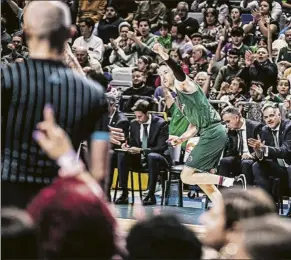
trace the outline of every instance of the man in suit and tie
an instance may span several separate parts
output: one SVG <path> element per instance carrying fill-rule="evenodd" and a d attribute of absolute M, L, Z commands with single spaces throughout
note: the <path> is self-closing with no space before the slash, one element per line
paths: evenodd
<path fill-rule="evenodd" d="M 123 114 L 125 113 L 120 112 L 117 106 L 117 100 L 116 96 L 111 93 L 107 93 L 106 95 L 109 108 L 108 110 L 109 112 L 109 122 L 108 124 L 110 129 L 122 129 L 122 133 L 123 133 L 125 138 L 127 138 L 129 131 L 129 126 L 130 124 L 128 118 Z M 111 201 L 110 190 L 110 189 L 112 185 L 114 170 L 117 166 L 117 154 L 114 150 L 114 149 L 121 148 L 121 144 L 117 145 L 110 137 L 111 146 L 111 150 L 110 173 L 109 178 L 107 181 L 107 190 L 106 190 L 109 201 Z"/>
<path fill-rule="evenodd" d="M 267 103 L 262 110 L 264 120 L 266 124 L 262 130 L 261 136 L 258 140 L 254 139 L 249 139 L 248 143 L 255 151 L 256 156 L 259 160 L 252 167 L 256 184 L 271 194 L 271 187 L 270 176 L 279 177 L 281 181 L 283 192 L 287 194 L 287 190 L 291 188 L 286 186 L 288 186 L 288 168 L 291 164 L 291 120 L 282 120 L 279 108 L 274 104 Z"/>
<path fill-rule="evenodd" d="M 168 125 L 165 120 L 157 116 L 149 114 L 149 109 L 150 105 L 148 101 L 142 100 L 138 100 L 132 109 L 134 111 L 136 119 L 131 122 L 128 143 L 123 143 L 122 148 L 128 152 L 118 152 L 118 169 L 120 184 L 123 191 L 121 196 L 116 200 L 116 204 L 128 204 L 128 190 L 127 186 L 128 180 L 129 164 L 131 167 L 144 168 L 148 168 L 149 176 L 149 193 L 143 201 L 144 205 L 156 205 L 156 199 L 154 194 L 158 175 L 161 169 L 164 169 L 168 167 L 168 146 L 167 142 L 169 135 Z"/>
<path fill-rule="evenodd" d="M 252 186 L 253 182 L 252 166 L 254 161 L 252 154 L 254 152 L 252 147 L 249 146 L 247 140 L 250 138 L 256 138 L 261 132 L 263 125 L 261 123 L 243 118 L 240 112 L 237 108 L 233 107 L 226 107 L 222 112 L 222 117 L 228 129 L 228 140 L 225 151 L 224 155 L 225 157 L 220 160 L 219 174 L 226 177 L 230 177 L 231 172 L 234 177 L 241 174 L 245 175 L 247 184 Z"/>

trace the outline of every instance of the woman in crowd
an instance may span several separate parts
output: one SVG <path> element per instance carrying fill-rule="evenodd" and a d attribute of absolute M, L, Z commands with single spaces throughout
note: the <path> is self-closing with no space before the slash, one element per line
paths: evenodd
<path fill-rule="evenodd" d="M 226 18 L 224 22 L 225 28 L 224 27 L 225 31 L 226 38 L 230 41 L 231 39 L 231 30 L 236 27 L 242 27 L 241 15 L 241 11 L 239 8 L 235 7 L 234 6 L 231 10 L 230 14 L 229 19 Z"/>
<path fill-rule="evenodd" d="M 290 83 L 288 79 L 282 78 L 278 81 L 277 85 L 277 89 L 278 93 L 276 94 L 275 95 L 272 91 L 273 89 L 274 88 L 270 87 L 267 92 L 269 96 L 265 99 L 271 100 L 273 102 L 280 103 L 284 103 L 285 100 L 289 100 L 291 99 L 290 90 Z"/>
<path fill-rule="evenodd" d="M 259 10 L 255 9 L 251 11 L 253 17 L 253 21 L 243 27 L 246 34 L 251 33 L 254 35 L 255 39 L 257 39 L 263 36 L 268 38 L 268 25 L 269 23 L 272 40 L 274 40 L 277 38 L 279 30 L 279 26 L 277 22 L 272 19 L 270 15 L 271 9 L 271 3 L 267 1 L 264 0 L 260 2 L 260 8 Z"/>
<path fill-rule="evenodd" d="M 212 8 L 207 8 L 204 13 L 203 23 L 200 26 L 199 31 L 202 35 L 203 40 L 202 41 L 203 45 L 210 51 L 214 54 L 217 47 L 219 38 L 222 28 L 218 21 L 218 13 L 216 9 Z"/>

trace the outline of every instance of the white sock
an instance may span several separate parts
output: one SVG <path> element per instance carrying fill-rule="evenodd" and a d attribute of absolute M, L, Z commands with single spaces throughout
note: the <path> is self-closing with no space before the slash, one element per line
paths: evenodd
<path fill-rule="evenodd" d="M 221 185 L 225 187 L 229 187 L 233 186 L 234 181 L 235 179 L 234 178 L 222 177 L 223 178 L 222 181 Z"/>

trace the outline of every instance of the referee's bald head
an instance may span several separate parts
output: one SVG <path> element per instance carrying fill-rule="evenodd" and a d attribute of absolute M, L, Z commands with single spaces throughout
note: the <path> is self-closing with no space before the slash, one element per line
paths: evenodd
<path fill-rule="evenodd" d="M 49 40 L 51 48 L 57 49 L 60 53 L 62 51 L 64 43 L 70 36 L 71 22 L 71 18 L 70 11 L 67 5 L 60 1 L 32 1 L 27 7 L 24 13 L 24 23 L 23 27 L 24 31 L 28 38 L 35 37 L 41 40 Z"/>

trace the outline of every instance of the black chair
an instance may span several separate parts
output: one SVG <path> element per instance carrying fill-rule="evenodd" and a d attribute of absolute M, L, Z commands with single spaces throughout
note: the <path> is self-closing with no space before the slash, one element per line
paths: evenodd
<path fill-rule="evenodd" d="M 130 176 L 131 174 L 131 184 L 132 204 L 134 204 L 134 199 L 135 201 L 134 194 L 134 174 L 132 173 L 136 172 L 138 175 L 138 182 L 140 199 L 142 200 L 143 199 L 142 194 L 141 175 L 141 173 L 145 173 L 149 171 L 148 170 L 147 168 L 131 168 L 130 166 L 129 171 Z M 162 206 L 164 204 L 165 192 L 165 182 L 167 177 L 168 169 L 164 169 L 166 170 L 161 170 L 160 173 L 161 179 L 160 179 L 162 187 L 162 191 L 161 204 Z M 119 181 L 119 175 L 117 175 L 115 186 L 114 196 L 113 198 L 113 202 L 117 201 L 116 200 L 117 193 Z"/>
<path fill-rule="evenodd" d="M 171 188 L 173 184 L 177 184 L 178 186 L 178 205 L 179 207 L 183 207 L 183 184 L 180 178 L 180 175 L 184 166 L 184 165 L 179 164 L 181 165 L 175 165 L 170 168 L 169 173 L 169 178 L 167 182 L 165 196 L 165 205 L 168 206 L 169 204 L 169 199 L 171 191 Z"/>

